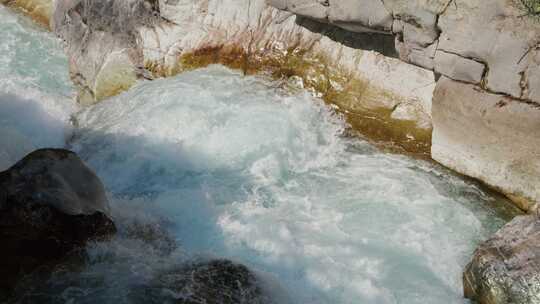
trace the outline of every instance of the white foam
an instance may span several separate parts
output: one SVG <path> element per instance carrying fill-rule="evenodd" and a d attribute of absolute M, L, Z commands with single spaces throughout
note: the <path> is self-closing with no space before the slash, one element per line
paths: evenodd
<path fill-rule="evenodd" d="M 70 132 L 69 116 L 78 109 L 71 97 L 72 89 L 68 74 L 67 61 L 58 41 L 50 34 L 36 27 L 29 21 L 8 11 L 5 7 L 0 6 L 0 31 L 2 35 L 0 42 L 0 171 L 6 169 L 25 155 L 35 149 L 45 147 L 64 147 L 66 138 Z"/>
<path fill-rule="evenodd" d="M 504 222 L 486 206 L 493 200 L 473 186 L 428 163 L 378 152 L 365 142 L 342 137 L 344 122 L 309 94 L 283 95 L 271 83 L 256 77 L 246 77 L 219 66 L 211 67 L 169 79 L 140 84 L 132 90 L 83 112 L 78 117 L 82 130 L 72 146 L 93 166 L 115 196 L 144 197 L 176 226 L 172 231 L 185 251 L 195 255 L 202 253 L 238 260 L 282 283 L 297 303 L 463 303 L 461 291 L 461 271 L 476 244 Z"/>
<path fill-rule="evenodd" d="M 465 303 L 461 295 L 461 271 L 477 243 L 505 222 L 492 208 L 493 199 L 474 186 L 429 163 L 381 153 L 365 142 L 343 137 L 344 122 L 320 101 L 305 93 L 288 95 L 273 87 L 274 83 L 255 77 L 246 77 L 217 65 L 173 78 L 139 84 L 129 91 L 77 114 L 80 125 L 70 144 L 96 170 L 114 196 L 113 211 L 121 236 L 110 242 L 89 246 L 89 267 L 74 273 L 56 273 L 49 285 L 37 293 L 41 300 L 45 292 L 57 300 L 68 302 L 116 303 L 129 300 L 130 293 L 142 284 L 153 280 L 156 273 L 198 256 L 228 258 L 249 265 L 266 283 L 265 288 L 273 291 L 276 303 Z M 54 37 L 0 7 L 0 170 L 6 168 L 25 154 L 38 147 L 64 147 L 66 138 L 71 136 L 70 117 L 78 108 L 73 104 L 66 59 Z M 134 223 L 167 228 L 181 247 L 167 254 L 126 232 Z"/>

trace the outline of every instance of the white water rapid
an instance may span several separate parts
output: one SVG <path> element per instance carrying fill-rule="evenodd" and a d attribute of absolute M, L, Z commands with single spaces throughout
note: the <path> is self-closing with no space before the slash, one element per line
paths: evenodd
<path fill-rule="evenodd" d="M 365 141 L 345 136 L 346 123 L 322 102 L 305 92 L 291 93 L 278 88 L 275 83 L 260 77 L 245 76 L 220 66 L 213 66 L 167 79 L 140 83 L 127 92 L 80 111 L 74 104 L 68 74 L 67 62 L 58 43 L 50 36 L 0 6 L 0 170 L 4 169 L 26 153 L 38 147 L 67 147 L 78 153 L 96 172 L 108 189 L 120 236 L 111 242 L 95 244 L 90 248 L 88 265 L 84 268 L 57 273 L 44 287 L 29 291 L 26 299 L 48 303 L 131 303 L 134 290 L 152 279 L 156 271 L 197 257 L 227 258 L 244 264 L 256 272 L 276 303 L 422 303 L 467 303 L 462 297 L 461 274 L 476 245 L 495 231 L 509 218 L 501 209 L 500 199 L 430 162 L 382 152 Z M 173 238 L 179 245 L 164 253 L 153 244 L 131 237 L 128 229 L 135 224 L 161 228 L 166 235 L 160 245 Z M 171 292 L 162 299 L 147 300 L 162 304 L 182 296 Z"/>

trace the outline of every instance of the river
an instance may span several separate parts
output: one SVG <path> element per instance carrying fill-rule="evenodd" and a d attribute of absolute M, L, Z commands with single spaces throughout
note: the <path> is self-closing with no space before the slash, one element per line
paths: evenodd
<path fill-rule="evenodd" d="M 509 220 L 513 213 L 503 199 L 429 161 L 383 152 L 364 140 L 347 135 L 345 120 L 320 100 L 301 90 L 287 90 L 279 83 L 260 76 L 248 76 L 221 66 L 212 66 L 166 79 L 140 82 L 129 91 L 90 107 L 82 108 L 75 104 L 65 56 L 53 36 L 0 6 L 0 170 L 4 169 L 33 149 L 41 147 L 66 147 L 78 153 L 98 175 L 106 185 L 120 233 L 113 241 L 90 245 L 88 265 L 83 270 L 59 272 L 41 286 L 28 287 L 25 300 L 46 303 L 132 303 L 134 289 L 150 281 L 158 270 L 196 259 L 226 258 L 246 265 L 256 273 L 277 303 L 441 303 L 468 303 L 462 297 L 461 274 L 475 247 Z M 156 249 L 155 241 L 143 242 L 128 232 L 135 225 L 159 228 L 165 243 L 173 239 L 179 246 L 164 251 Z M 145 302 L 165 303 L 182 296 L 163 292 L 163 298 Z"/>

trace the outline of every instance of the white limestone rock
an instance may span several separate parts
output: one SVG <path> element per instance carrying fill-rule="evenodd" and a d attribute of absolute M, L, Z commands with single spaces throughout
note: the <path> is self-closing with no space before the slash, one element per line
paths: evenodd
<path fill-rule="evenodd" d="M 299 15 L 321 20 L 327 19 L 329 12 L 328 8 L 329 6 L 328 0 L 268 0 L 268 4 L 280 9 L 289 11 Z"/>
<path fill-rule="evenodd" d="M 64 41 L 66 51 L 70 60 L 70 70 L 72 78 L 79 91 L 78 101 L 83 104 L 91 104 L 116 94 L 131 87 L 136 80 L 145 76 L 143 56 L 136 30 L 140 27 L 153 25 L 159 18 L 155 0 L 132 0 L 118 1 L 112 0 L 94 1 L 72 0 L 55 0 L 54 5 L 54 11 L 51 23 L 54 32 Z"/>
<path fill-rule="evenodd" d="M 481 82 L 485 69 L 485 67 L 482 63 L 453 54 L 438 50 L 435 55 L 434 61 L 435 63 L 435 70 L 444 75 L 452 79 L 469 83 L 478 84 Z"/>
<path fill-rule="evenodd" d="M 195 2 L 174 16 L 175 24 L 163 24 L 153 27 L 142 27 L 138 30 L 145 61 L 159 62 L 167 70 L 174 69 L 180 56 L 200 49 L 223 48 L 238 48 L 252 52 L 260 52 L 271 57 L 273 52 L 286 53 L 288 49 L 295 48 L 307 51 L 305 56 L 324 56 L 333 68 L 342 70 L 359 79 L 367 81 L 372 91 L 387 92 L 387 94 L 377 94 L 363 101 L 377 107 L 394 108 L 398 103 L 405 102 L 414 108 L 412 120 L 416 120 L 423 127 L 429 126 L 431 107 L 431 99 L 435 84 L 433 73 L 393 58 L 386 57 L 378 53 L 349 47 L 324 35 L 312 31 L 293 15 L 268 6 L 264 0 L 251 1 L 249 6 L 230 0 L 209 0 L 201 9 L 201 3 Z M 274 5 L 283 7 L 292 3 L 287 1 L 278 3 L 274 1 Z M 159 8 L 162 14 L 170 14 L 166 5 Z M 313 27 L 321 27 L 324 31 L 325 24 L 314 24 Z M 199 17 L 195 18 L 191 12 L 198 12 Z"/>
<path fill-rule="evenodd" d="M 345 29 L 357 32 L 377 32 L 390 33 L 392 26 L 393 20 L 392 16 L 380 0 L 369 1 L 347 0 L 330 0 L 329 5 L 328 18 L 330 22 Z"/>
<path fill-rule="evenodd" d="M 503 95 L 489 94 L 474 86 L 454 81 L 443 76 L 439 81 L 434 94 L 432 115 L 434 128 L 431 157 L 442 164 L 461 173 L 478 179 L 508 195 L 522 210 L 533 211 L 540 202 L 540 116 L 540 106 L 533 103 L 516 100 Z"/>
<path fill-rule="evenodd" d="M 457 0 L 439 17 L 439 26 L 442 31 L 438 48 L 443 51 L 458 54 L 463 57 L 472 58 L 488 65 L 489 71 L 486 76 L 486 85 L 490 91 L 503 93 L 518 98 L 523 97 L 521 84 L 522 74 L 526 69 L 538 71 L 540 67 L 532 58 L 535 53 L 528 51 L 537 44 L 540 33 L 540 24 L 531 18 L 524 16 L 524 11 L 520 9 L 518 1 L 512 2 L 505 0 L 495 0 L 488 4 L 481 0 Z"/>

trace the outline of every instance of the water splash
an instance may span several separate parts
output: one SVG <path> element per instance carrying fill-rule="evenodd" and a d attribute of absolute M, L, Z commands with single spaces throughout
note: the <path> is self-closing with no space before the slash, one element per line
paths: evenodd
<path fill-rule="evenodd" d="M 74 149 L 93 167 L 116 196 L 126 198 L 144 198 L 172 224 L 170 230 L 187 255 L 209 254 L 241 261 L 279 281 L 298 303 L 465 303 L 461 296 L 461 271 L 476 243 L 501 226 L 505 220 L 492 209 L 495 199 L 476 187 L 430 163 L 379 152 L 367 143 L 343 136 L 345 123 L 320 101 L 305 93 L 285 95 L 262 78 L 246 77 L 218 65 L 172 78 L 141 84 L 130 91 L 82 112 L 78 117 L 81 130 L 72 144 Z"/>
<path fill-rule="evenodd" d="M 73 92 L 68 72 L 67 59 L 62 50 L 58 41 L 49 33 L 34 25 L 30 21 L 15 14 L 4 7 L 0 5 L 0 32 L 3 36 L 0 40 L 0 170 L 4 170 L 16 161 L 34 149 L 42 147 L 63 147 L 65 143 L 65 138 L 70 132 L 69 121 L 70 115 L 77 109 L 71 98 Z"/>
<path fill-rule="evenodd" d="M 274 83 L 258 77 L 246 77 L 217 65 L 169 79 L 141 83 L 128 92 L 85 110 L 76 116 L 80 126 L 71 134 L 70 117 L 77 109 L 70 97 L 73 91 L 67 72 L 67 61 L 56 39 L 0 6 L 0 87 L 0 171 L 37 146 L 63 146 L 67 137 L 71 138 L 70 144 L 97 172 L 111 191 L 114 218 L 119 227 L 119 237 L 110 242 L 91 244 L 84 268 L 65 265 L 47 281 L 23 285 L 22 302 L 59 303 L 133 303 L 133 291 L 154 280 L 159 272 L 196 259 L 227 258 L 247 265 L 256 272 L 277 303 L 465 303 L 461 296 L 461 271 L 477 243 L 499 228 L 509 216 L 496 210 L 500 202 L 476 186 L 430 163 L 380 152 L 366 142 L 344 136 L 345 123 L 320 101 L 305 93 L 287 94 L 274 87 Z M 148 298 L 145 303 L 173 301 L 165 289 L 162 298 Z"/>

